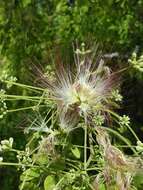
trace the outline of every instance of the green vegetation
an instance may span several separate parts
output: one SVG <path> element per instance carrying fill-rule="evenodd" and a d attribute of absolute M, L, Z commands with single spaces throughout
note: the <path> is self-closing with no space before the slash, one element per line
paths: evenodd
<path fill-rule="evenodd" d="M 143 148 L 143 138 L 142 134 L 143 114 L 142 85 L 143 75 L 143 57 L 142 53 L 143 35 L 142 13 L 143 1 L 113 0 L 103 1 L 97 0 L 6 0 L 0 2 L 0 62 L 1 66 L 0 75 L 0 148 L 0 187 L 4 190 L 74 190 L 105 189 L 109 190 L 134 189 L 142 190 L 143 186 L 142 156 Z M 69 76 L 73 79 L 71 83 Z M 92 67 L 89 66 L 92 61 Z"/>

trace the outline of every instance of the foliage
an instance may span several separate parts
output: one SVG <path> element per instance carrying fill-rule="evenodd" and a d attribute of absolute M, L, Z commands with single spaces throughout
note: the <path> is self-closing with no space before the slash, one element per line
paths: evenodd
<path fill-rule="evenodd" d="M 3 93 L 1 97 L 18 100 L 19 97 L 28 101 L 35 100 L 35 105 L 30 107 L 37 115 L 25 131 L 28 135 L 29 139 L 23 151 L 13 147 L 13 137 L 8 140 L 2 140 L 0 146 L 4 160 L 1 156 L 0 166 L 16 166 L 21 172 L 19 190 L 31 189 L 38 190 L 48 190 L 53 189 L 62 190 L 74 190 L 113 189 L 121 190 L 122 189 L 128 190 L 141 185 L 142 181 L 136 182 L 136 175 L 139 175 L 142 170 L 143 161 L 141 156 L 142 148 L 142 144 L 135 133 L 130 126 L 130 119 L 127 115 L 120 116 L 113 111 L 113 108 L 117 108 L 117 103 L 122 99 L 116 84 L 115 78 L 115 74 L 111 73 L 104 64 L 103 58 L 101 58 L 97 66 L 93 69 L 95 59 L 91 60 L 91 51 L 85 49 L 83 43 L 81 49 L 75 51 L 77 57 L 76 70 L 70 70 L 68 75 L 60 62 L 54 76 L 50 78 L 36 68 L 42 82 L 46 84 L 45 88 L 30 86 L 9 81 L 10 84 L 20 85 L 24 88 L 36 90 L 37 95 L 31 96 L 8 95 Z M 127 139 L 118 132 L 114 123 L 109 125 L 108 122 L 109 118 L 114 121 L 122 128 L 131 132 L 137 142 L 137 146 L 135 146 Z M 120 144 L 120 140 L 132 151 L 132 156 L 126 155 L 116 146 L 116 142 Z M 5 161 L 5 153 L 14 153 L 16 161 L 12 162 Z M 112 137 L 116 136 L 120 139 L 114 139 L 115 145 L 111 143 L 111 137 L 108 133 L 112 133 Z M 20 108 L 25 109 L 26 107 Z"/>
<path fill-rule="evenodd" d="M 109 1 L 104 3 L 100 0 L 92 1 L 85 0 L 81 2 L 77 0 L 71 5 L 65 0 L 58 1 L 44 0 L 40 1 L 36 0 L 11 1 L 7 0 L 2 2 L 1 3 L 1 43 L 1 51 L 10 61 L 9 65 L 14 75 L 17 74 L 22 78 L 24 74 L 25 63 L 30 61 L 34 57 L 40 61 L 45 62 L 48 49 L 52 49 L 53 44 L 62 44 L 68 46 L 76 39 L 82 41 L 86 40 L 85 36 L 95 39 L 99 42 L 106 44 L 108 49 L 114 47 L 123 49 L 127 51 L 129 46 L 135 48 L 136 45 L 141 46 L 142 42 L 142 29 L 141 16 L 139 10 L 141 10 L 143 5 L 141 0 L 136 3 L 136 1 Z M 15 66 L 19 72 L 16 74 Z"/>
<path fill-rule="evenodd" d="M 137 151 L 141 154 L 142 147 L 139 140 L 130 126 L 129 121 L 134 129 L 142 140 L 142 102 L 141 90 L 142 88 L 142 35 L 143 30 L 142 21 L 142 11 L 143 1 L 111 0 L 106 1 L 96 0 L 77 0 L 73 1 L 63 0 L 58 1 L 56 0 L 6 0 L 0 2 L 0 60 L 1 64 L 0 79 L 1 88 L 0 95 L 0 115 L 1 119 L 0 124 L 0 128 L 1 140 L 5 139 L 14 138 L 14 146 L 16 150 L 25 150 L 19 153 L 15 156 L 16 152 L 10 153 L 4 151 L 4 155 L 0 155 L 0 160 L 11 162 L 18 162 L 22 163 L 22 169 L 25 169 L 24 163 L 31 164 L 31 158 L 27 161 L 29 157 L 29 150 L 25 146 L 30 137 L 44 119 L 42 116 L 39 120 L 39 111 L 43 116 L 43 112 L 49 111 L 47 117 L 49 117 L 48 126 L 53 122 L 51 118 L 54 118 L 53 114 L 55 107 L 51 109 L 51 104 L 42 93 L 39 87 L 35 88 L 30 87 L 33 83 L 33 78 L 31 81 L 31 66 L 41 64 L 45 69 L 48 76 L 53 77 L 54 60 L 59 58 L 59 52 L 63 54 L 62 58 L 63 62 L 67 62 L 70 68 L 73 64 L 72 44 L 78 48 L 80 42 L 87 42 L 87 46 L 93 46 L 93 41 L 98 42 L 106 54 L 105 57 L 113 70 L 123 67 L 124 73 L 123 80 L 125 81 L 121 87 L 122 97 L 119 93 L 118 89 L 113 90 L 112 94 L 113 96 L 112 101 L 118 102 L 123 101 L 122 110 L 119 111 L 123 117 L 114 118 L 113 126 L 119 119 L 117 131 L 129 139 L 127 143 L 134 140 L 133 137 L 135 137 L 137 142 Z M 5 189 L 16 189 L 18 185 L 14 182 L 19 180 L 18 176 L 21 170 L 18 172 L 11 167 L 7 168 L 3 166 L 1 170 L 2 180 L 0 185 Z M 42 144 L 45 138 L 41 133 L 48 133 L 43 126 L 44 121 L 36 134 L 34 132 L 34 144 L 31 149 L 40 141 Z M 80 147 L 70 146 L 70 154 L 78 160 L 82 160 L 83 151 Z M 82 134 L 83 130 L 74 132 L 70 139 L 76 139 L 77 144 L 82 144 L 83 140 Z M 96 115 L 93 119 L 96 125 L 102 126 L 105 121 L 103 115 Z M 27 181 L 27 189 L 37 189 L 36 183 Z M 70 171 L 68 176 L 65 177 L 66 180 L 74 175 L 74 180 L 79 179 L 74 171 Z M 34 126 L 28 123 L 35 118 L 34 112 L 38 118 Z M 99 189 L 105 189 L 102 179 L 100 181 Z M 135 186 L 142 183 L 137 176 L 135 182 Z M 44 163 L 48 160 L 44 155 L 44 159 L 38 161 Z M 113 138 L 113 142 L 116 140 L 117 145 L 121 143 L 119 140 Z M 49 179 L 57 181 L 51 174 Z M 125 114 L 129 114 L 132 119 L 129 120 Z M 40 183 L 42 183 L 46 176 L 42 176 Z M 113 50 L 118 52 L 114 58 Z M 65 139 L 63 133 L 61 141 Z M 62 148 L 59 146 L 58 151 L 60 152 Z M 79 137 L 76 137 L 75 133 L 78 133 Z M 43 104 L 39 107 L 39 102 Z M 126 152 L 131 152 L 127 148 Z M 129 134 L 132 130 L 132 136 Z M 22 83 L 27 84 L 25 87 Z M 130 85 L 134 85 L 133 89 Z M 140 185 L 138 188 L 142 188 Z M 67 148 L 65 151 L 68 152 Z"/>

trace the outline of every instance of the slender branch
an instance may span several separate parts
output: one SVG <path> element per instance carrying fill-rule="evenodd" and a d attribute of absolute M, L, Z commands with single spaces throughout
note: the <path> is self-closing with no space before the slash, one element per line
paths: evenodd
<path fill-rule="evenodd" d="M 140 141 L 138 137 L 132 128 L 128 125 L 127 126 L 127 127 L 130 131 L 137 141 Z"/>
<path fill-rule="evenodd" d="M 89 158 L 87 162 L 87 168 L 89 166 L 91 161 L 92 161 L 92 158 L 94 154 L 94 148 L 92 138 L 92 132 L 89 133 L 89 138 L 90 150 L 90 154 Z"/>
<path fill-rule="evenodd" d="M 87 124 L 85 124 L 84 131 L 84 170 L 86 170 L 87 166 L 87 162 L 86 164 L 87 160 Z"/>
<path fill-rule="evenodd" d="M 32 89 L 40 91 L 45 91 L 45 89 L 38 87 L 36 87 L 32 86 L 19 83 L 11 81 L 6 80 L 2 81 L 9 84 L 11 84 L 21 87 L 25 88 L 29 88 L 31 90 Z"/>
<path fill-rule="evenodd" d="M 2 94 L 1 93 L 0 97 L 9 98 L 17 99 L 24 100 L 40 100 L 41 98 L 41 96 L 28 96 L 16 95 Z M 45 97 L 45 99 L 43 96 L 42 99 L 46 100 L 49 98 Z"/>
<path fill-rule="evenodd" d="M 14 112 L 27 110 L 32 109 L 34 110 L 36 107 L 37 106 L 28 106 L 30 107 L 16 108 L 18 109 L 7 110 L 8 113 Z M 38 107 L 46 107 L 46 105 L 41 105 Z"/>
<path fill-rule="evenodd" d="M 36 165 L 28 164 L 27 165 L 20 163 L 14 163 L 4 162 L 0 162 L 0 166 L 18 166 L 16 167 L 21 166 L 30 167 L 34 167 L 39 168 L 38 164 L 36 167 Z"/>

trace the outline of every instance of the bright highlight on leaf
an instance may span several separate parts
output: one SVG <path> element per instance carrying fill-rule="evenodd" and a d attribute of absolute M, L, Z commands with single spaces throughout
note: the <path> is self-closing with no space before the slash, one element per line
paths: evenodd
<path fill-rule="evenodd" d="M 47 176 L 44 182 L 44 190 L 55 190 L 55 186 L 56 186 L 54 177 L 52 176 Z"/>

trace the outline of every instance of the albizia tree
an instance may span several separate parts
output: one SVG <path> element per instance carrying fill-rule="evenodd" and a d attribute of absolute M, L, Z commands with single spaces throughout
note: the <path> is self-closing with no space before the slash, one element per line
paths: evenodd
<path fill-rule="evenodd" d="M 18 108 L 17 110 L 33 109 L 35 116 L 28 119 L 30 122 L 29 126 L 25 130 L 29 138 L 24 150 L 19 150 L 15 149 L 12 137 L 8 140 L 2 140 L 0 146 L 4 159 L 1 156 L 1 161 L 0 165 L 13 165 L 18 167 L 21 171 L 20 183 L 19 190 L 27 189 L 36 190 L 97 190 L 109 190 L 113 189 L 122 190 L 129 190 L 134 188 L 134 179 L 137 174 L 142 172 L 143 163 L 140 154 L 143 151 L 142 144 L 130 126 L 130 121 L 129 117 L 125 115 L 121 116 L 114 112 L 119 108 L 119 102 L 123 99 L 119 92 L 120 83 L 118 74 L 122 72 L 113 72 L 110 68 L 105 65 L 103 56 L 93 55 L 91 50 L 86 50 L 83 43 L 81 49 L 75 50 L 75 61 L 73 68 L 66 68 L 59 60 L 56 64 L 54 73 L 44 73 L 34 64 L 33 69 L 37 77 L 36 82 L 40 87 L 30 86 L 10 81 L 5 81 L 6 83 L 20 86 L 29 90 L 34 91 L 35 96 L 26 96 L 1 94 L 5 101 L 13 99 L 24 99 L 32 102 L 30 107 Z M 132 134 L 137 142 L 137 146 L 133 146 L 129 141 L 119 133 L 119 129 L 127 128 Z M 17 162 L 13 163 L 5 162 L 5 153 L 7 150 L 16 154 Z M 132 155 L 128 156 L 123 153 L 123 146 L 132 150 Z M 126 70 L 127 68 L 122 69 Z"/>

